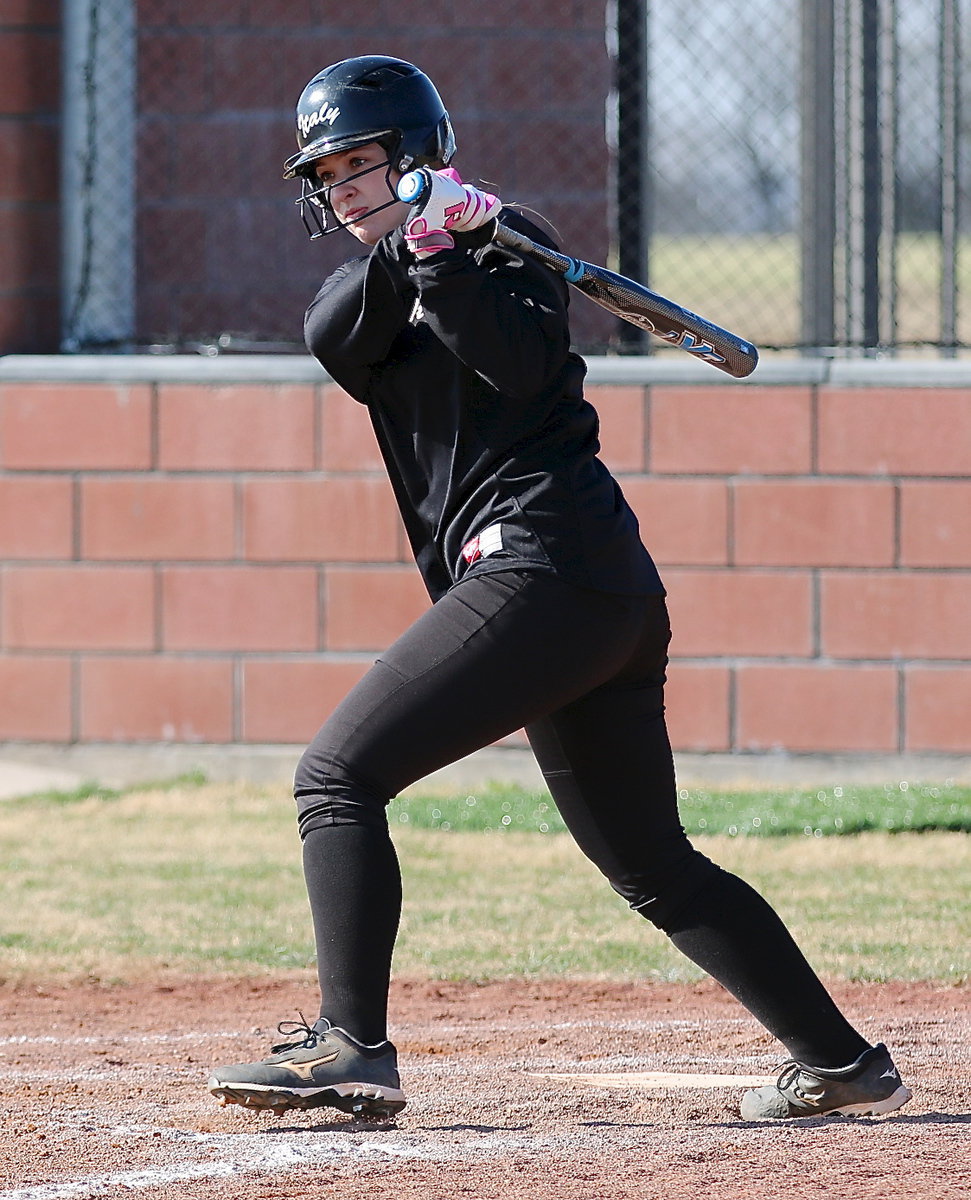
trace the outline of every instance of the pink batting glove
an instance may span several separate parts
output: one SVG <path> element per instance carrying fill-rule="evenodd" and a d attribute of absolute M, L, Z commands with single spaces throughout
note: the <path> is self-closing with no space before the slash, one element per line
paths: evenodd
<path fill-rule="evenodd" d="M 471 185 L 462 183 L 459 172 L 453 168 L 449 167 L 435 173 L 461 186 L 466 195 L 466 200 L 461 214 L 446 222 L 445 228 L 468 232 L 480 227 L 496 216 L 501 208 L 501 202 L 495 195 L 483 191 Z"/>
<path fill-rule="evenodd" d="M 455 168 L 447 168 L 436 172 L 426 168 L 419 171 L 425 181 L 424 191 L 413 207 L 413 214 L 425 217 L 428 230 L 437 229 L 467 232 L 478 228 L 490 221 L 500 211 L 501 203 L 497 197 L 472 186 L 461 182 L 461 178 Z"/>
<path fill-rule="evenodd" d="M 426 218 L 421 214 L 407 221 L 404 226 L 404 239 L 407 246 L 417 260 L 422 260 L 443 250 L 453 249 L 455 244 L 452 236 L 443 229 L 429 228 Z"/>

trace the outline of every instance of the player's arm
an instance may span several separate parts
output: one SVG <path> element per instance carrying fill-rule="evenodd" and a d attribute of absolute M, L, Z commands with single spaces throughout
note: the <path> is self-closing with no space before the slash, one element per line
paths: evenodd
<path fill-rule="evenodd" d="M 325 282 L 307 311 L 304 323 L 305 342 L 311 353 L 332 376 L 354 396 L 361 399 L 372 367 L 386 358 L 395 339 L 407 325 L 410 287 L 406 269 L 380 244 L 367 257 L 354 259 L 337 269 Z"/>
<path fill-rule="evenodd" d="M 430 185 L 424 195 L 425 202 L 404 224 L 403 237 L 414 259 L 410 274 L 418 288 L 425 320 L 444 344 L 489 384 L 507 395 L 526 398 L 544 389 L 560 371 L 569 352 L 566 285 L 552 273 L 520 255 L 492 244 L 492 229 L 499 202 L 493 196 L 457 182 L 453 172 L 425 172 Z M 502 219 L 515 222 L 515 216 L 504 209 Z"/>
<path fill-rule="evenodd" d="M 480 254 L 470 253 L 457 261 L 440 262 L 415 270 L 425 319 L 439 338 L 460 359 L 498 391 L 516 398 L 528 398 L 545 389 L 560 372 L 570 351 L 565 297 L 550 271 L 545 278 L 510 252 L 490 247 Z"/>

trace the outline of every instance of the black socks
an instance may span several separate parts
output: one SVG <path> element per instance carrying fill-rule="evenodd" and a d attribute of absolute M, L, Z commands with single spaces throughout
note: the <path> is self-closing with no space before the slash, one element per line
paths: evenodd
<path fill-rule="evenodd" d="M 742 879 L 716 867 L 707 884 L 680 908 L 665 930 L 676 947 L 726 988 L 802 1063 L 833 1069 L 852 1064 L 870 1044 L 847 1022 L 770 905 Z"/>
<path fill-rule="evenodd" d="M 397 856 L 386 828 L 357 825 L 332 825 L 310 829 L 303 843 L 304 870 L 314 925 L 323 1016 L 365 1045 L 377 1045 L 387 1038 L 386 1018 L 392 952 L 399 922 L 401 902 L 401 881 Z"/>
<path fill-rule="evenodd" d="M 870 1044 L 847 1022 L 770 905 L 744 881 L 712 864 L 707 880 L 664 925 L 673 944 L 736 997 L 787 1048 L 792 1057 L 805 1064 L 831 1070 L 852 1064 Z M 392 953 L 400 916 L 401 882 L 396 853 L 386 828 L 358 825 L 330 825 L 310 829 L 303 844 L 304 868 L 315 932 L 323 1015 L 365 1045 L 377 1045 L 387 1038 L 386 1017 Z"/>

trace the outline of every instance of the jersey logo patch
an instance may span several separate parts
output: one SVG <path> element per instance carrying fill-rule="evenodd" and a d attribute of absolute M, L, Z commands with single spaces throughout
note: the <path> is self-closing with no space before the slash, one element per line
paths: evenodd
<path fill-rule="evenodd" d="M 461 550 L 462 557 L 471 565 L 480 559 L 494 554 L 503 549 L 501 524 L 496 524 L 488 527 L 479 534 L 468 541 Z"/>

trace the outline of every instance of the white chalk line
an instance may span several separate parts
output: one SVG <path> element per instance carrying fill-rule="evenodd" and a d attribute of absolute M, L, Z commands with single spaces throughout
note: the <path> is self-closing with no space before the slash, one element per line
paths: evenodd
<path fill-rule="evenodd" d="M 383 1136 L 359 1140 L 359 1134 L 303 1131 L 290 1136 L 276 1133 L 216 1134 L 134 1125 L 101 1128 L 102 1135 L 136 1140 L 160 1135 L 164 1140 L 215 1151 L 220 1156 L 214 1160 L 192 1159 L 169 1165 L 103 1173 L 62 1182 L 41 1184 L 0 1191 L 0 1200 L 85 1200 L 106 1195 L 114 1200 L 123 1188 L 126 1193 L 207 1178 L 233 1178 L 242 1186 L 247 1175 L 288 1172 L 327 1165 L 366 1166 L 395 1161 L 438 1163 L 462 1161 L 476 1162 L 519 1154 L 548 1158 L 587 1149 L 603 1148 L 599 1121 L 587 1127 L 574 1128 L 558 1133 L 534 1135 L 515 1128 L 478 1132 L 462 1127 L 455 1129 L 455 1140 L 431 1137 L 428 1132 L 389 1131 Z M 724 1136 L 718 1129 L 699 1128 L 691 1131 L 692 1142 L 702 1149 Z M 643 1133 L 636 1124 L 628 1128 L 630 1150 L 642 1145 Z"/>
<path fill-rule="evenodd" d="M 178 1034 L 130 1035 L 81 1036 L 58 1037 L 51 1035 L 14 1035 L 0 1038 L 0 1046 L 67 1045 L 85 1046 L 90 1045 L 107 1046 L 129 1044 L 139 1045 L 152 1044 L 171 1044 L 189 1042 L 204 1042 L 220 1039 L 236 1039 L 259 1036 L 259 1032 L 246 1034 L 235 1031 L 216 1030 L 211 1032 L 192 1031 Z"/>
<path fill-rule="evenodd" d="M 284 1141 L 265 1135 L 235 1135 L 244 1142 L 257 1142 L 256 1146 L 229 1146 L 232 1155 L 208 1162 L 200 1160 L 93 1175 L 65 1182 L 34 1185 L 0 1192 L 0 1200 L 68 1200 L 100 1196 L 116 1196 L 119 1189 L 142 1190 L 208 1178 L 223 1178 L 264 1171 L 286 1171 L 305 1166 L 312 1166 L 337 1159 L 373 1160 L 429 1157 L 419 1147 L 413 1152 L 408 1146 L 386 1145 L 371 1141 L 341 1144 L 336 1136 L 323 1144 L 301 1144 L 294 1141 Z M 234 1134 L 217 1137 L 188 1134 L 183 1140 L 206 1144 L 229 1143 Z M 127 1131 L 123 1128 L 113 1132 L 116 1136 L 124 1136 Z"/>
<path fill-rule="evenodd" d="M 356 1135 L 303 1133 L 288 1140 L 274 1134 L 206 1134 L 183 1131 L 164 1130 L 162 1136 L 223 1151 L 223 1156 L 214 1161 L 191 1160 L 169 1165 L 104 1173 L 58 1183 L 47 1183 L 0 1191 L 0 1200 L 82 1200 L 103 1196 L 116 1197 L 121 1188 L 129 1192 L 207 1178 L 240 1178 L 249 1174 L 287 1171 L 336 1163 L 358 1165 L 394 1161 L 424 1161 L 436 1163 L 471 1160 L 521 1153 L 550 1154 L 576 1147 L 576 1135 L 536 1136 L 502 1130 L 478 1135 L 464 1129 L 458 1142 L 389 1130 L 386 1140 L 358 1140 Z M 145 1137 L 154 1133 L 148 1126 L 111 1129 L 112 1136 Z M 588 1131 L 591 1144 L 600 1142 L 597 1130 Z"/>
<path fill-rule="evenodd" d="M 104 1196 L 115 1200 L 122 1190 L 126 1194 L 194 1180 L 232 1177 L 239 1185 L 235 1194 L 242 1195 L 247 1176 L 329 1166 L 369 1166 L 396 1161 L 439 1163 L 466 1161 L 482 1164 L 486 1160 L 523 1154 L 544 1158 L 576 1154 L 577 1150 L 602 1149 L 600 1122 L 559 1135 L 524 1135 L 516 1129 L 492 1131 L 480 1135 L 463 1128 L 454 1142 L 389 1130 L 385 1140 L 358 1140 L 354 1134 L 323 1134 L 308 1130 L 285 1140 L 280 1134 L 211 1134 L 166 1130 L 163 1136 L 223 1152 L 216 1161 L 191 1160 L 169 1165 L 103 1173 L 57 1183 L 38 1184 L 0 1191 L 0 1200 L 89 1200 Z M 712 1150 L 724 1144 L 725 1131 L 717 1124 L 684 1131 L 696 1151 Z M 636 1124 L 628 1128 L 629 1139 L 614 1148 L 635 1151 L 645 1148 L 644 1132 Z M 119 1126 L 112 1131 L 115 1136 L 145 1137 L 152 1132 L 149 1127 Z M 747 1144 L 756 1145 L 771 1134 L 754 1126 L 746 1136 Z M 959 1128 L 942 1126 L 937 1133 L 955 1141 L 964 1134 Z M 815 1131 L 792 1130 L 797 1138 L 804 1133 L 814 1141 L 819 1137 Z M 356 1190 L 367 1190 L 363 1179 Z"/>
<path fill-rule="evenodd" d="M 670 1031 L 701 1030 L 710 1028 L 747 1027 L 755 1024 L 754 1019 L 743 1014 L 737 1018 L 697 1019 L 669 1019 L 665 1020 L 592 1018 L 579 1020 L 544 1022 L 538 1019 L 519 1022 L 505 1022 L 489 1019 L 481 1024 L 492 1030 L 505 1033 L 521 1033 L 530 1031 L 555 1032 L 588 1032 L 595 1035 L 599 1031 L 627 1031 L 637 1033 L 658 1033 Z M 431 1033 L 468 1035 L 472 1022 L 460 1023 L 416 1022 L 397 1026 L 398 1030 L 406 1034 L 417 1032 L 426 1037 Z"/>
<path fill-rule="evenodd" d="M 573 1082 L 590 1086 L 618 1089 L 631 1089 L 641 1091 L 676 1090 L 693 1088 L 710 1089 L 764 1086 L 775 1082 L 774 1077 L 714 1073 L 708 1074 L 685 1072 L 636 1071 L 620 1073 L 551 1073 L 529 1072 L 534 1078 Z"/>

